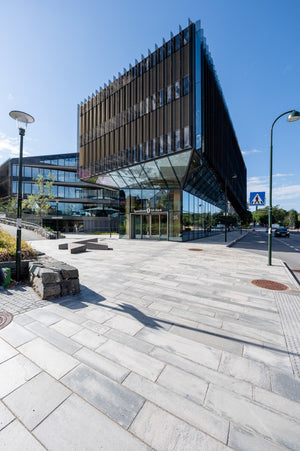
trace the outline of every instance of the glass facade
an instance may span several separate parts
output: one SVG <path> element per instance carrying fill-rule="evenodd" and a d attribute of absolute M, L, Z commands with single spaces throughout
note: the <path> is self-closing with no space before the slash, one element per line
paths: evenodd
<path fill-rule="evenodd" d="M 89 184 L 81 181 L 78 177 L 77 172 L 77 154 L 60 154 L 62 155 L 31 157 L 24 157 L 22 170 L 23 176 L 22 192 L 25 197 L 32 194 L 37 194 L 38 188 L 35 180 L 39 174 L 43 176 L 45 180 L 52 180 L 53 183 L 51 191 L 56 200 L 50 203 L 49 215 L 54 215 L 90 217 L 117 217 L 119 213 L 119 191 Z M 11 169 L 11 196 L 17 195 L 18 189 L 18 178 L 19 172 L 18 159 L 10 159 Z M 58 199 L 58 205 L 55 203 Z"/>
<path fill-rule="evenodd" d="M 155 239 L 181 241 L 199 238 L 213 232 L 215 226 L 213 218 L 229 201 L 234 210 L 242 217 L 246 210 L 246 169 L 229 115 L 200 26 L 200 21 L 191 24 L 152 53 L 80 105 L 78 109 L 78 130 L 79 164 L 78 173 L 81 180 L 120 189 L 120 237 L 142 239 Z"/>

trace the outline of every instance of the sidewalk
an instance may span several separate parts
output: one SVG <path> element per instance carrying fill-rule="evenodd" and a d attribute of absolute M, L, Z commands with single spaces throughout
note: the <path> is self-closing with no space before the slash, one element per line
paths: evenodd
<path fill-rule="evenodd" d="M 279 259 L 269 268 L 264 257 L 226 246 L 221 235 L 187 243 L 133 241 L 104 238 L 111 250 L 71 254 L 66 250 L 57 250 L 57 243 L 76 238 L 73 234 L 64 240 L 52 241 L 34 241 L 33 246 L 51 256 L 76 266 L 80 272 L 81 294 L 52 301 L 42 301 L 45 306 L 37 308 L 15 315 L 12 323 L 0 331 L 0 450 L 42 449 L 61 450 L 216 450 L 269 450 L 298 449 L 300 433 L 300 399 L 299 334 L 296 317 L 300 303 L 300 293 L 294 280 Z M 291 289 L 281 293 L 259 288 L 250 283 L 255 279 L 266 279 L 286 284 Z M 228 243 L 241 233 L 232 231 L 228 236 Z M 3 296 L 0 292 L 0 311 Z"/>

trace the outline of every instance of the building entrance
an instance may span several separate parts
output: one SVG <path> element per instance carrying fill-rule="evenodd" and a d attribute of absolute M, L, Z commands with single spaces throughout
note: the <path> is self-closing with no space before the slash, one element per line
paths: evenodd
<path fill-rule="evenodd" d="M 164 240 L 168 240 L 168 213 L 164 212 L 162 213 L 156 213 L 144 214 L 131 213 L 131 238 L 136 239 L 141 239 Z"/>

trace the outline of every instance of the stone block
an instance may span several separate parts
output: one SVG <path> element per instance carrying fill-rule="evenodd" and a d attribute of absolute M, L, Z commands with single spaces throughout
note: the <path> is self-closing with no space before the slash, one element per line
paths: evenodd
<path fill-rule="evenodd" d="M 98 242 L 98 238 L 88 238 L 90 239 L 85 239 L 76 241 L 73 243 L 78 244 L 83 244 L 92 243 L 90 242 L 96 243 Z"/>
<path fill-rule="evenodd" d="M 35 278 L 34 282 L 33 283 L 36 288 L 42 299 L 49 299 L 61 296 L 61 287 L 59 283 L 44 285 L 41 278 Z"/>
<path fill-rule="evenodd" d="M 68 280 L 64 280 L 61 284 L 61 296 L 65 296 L 71 294 L 79 293 L 80 291 L 80 287 L 79 280 L 77 279 L 70 279 Z"/>
<path fill-rule="evenodd" d="M 107 244 L 103 244 L 92 242 L 88 242 L 87 244 L 86 242 L 87 249 L 98 250 L 108 250 L 108 246 Z"/>
<path fill-rule="evenodd" d="M 85 244 L 81 244 L 71 243 L 70 246 L 70 253 L 73 254 L 79 253 L 81 252 L 85 252 L 87 248 L 87 245 Z"/>
<path fill-rule="evenodd" d="M 43 284 L 48 285 L 46 284 L 60 283 L 62 280 L 62 278 L 58 270 L 54 271 L 56 270 L 45 268 L 41 268 L 39 272 L 39 276 L 42 280 Z"/>
<path fill-rule="evenodd" d="M 61 243 L 58 245 L 58 249 L 68 249 L 68 243 Z"/>

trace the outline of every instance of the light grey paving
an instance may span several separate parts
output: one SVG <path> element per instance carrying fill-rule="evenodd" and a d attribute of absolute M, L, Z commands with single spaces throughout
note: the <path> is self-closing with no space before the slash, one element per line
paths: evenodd
<path fill-rule="evenodd" d="M 0 400 L 0 431 L 11 422 L 13 421 L 15 417 L 14 416 L 4 405 Z"/>
<path fill-rule="evenodd" d="M 262 389 L 258 387 L 254 387 L 253 399 L 262 405 L 267 406 L 271 409 L 276 411 L 281 412 L 299 421 L 300 423 L 300 403 L 298 403 L 272 392 Z"/>
<path fill-rule="evenodd" d="M 207 449 L 216 451 L 228 449 L 226 446 L 163 410 L 152 404 L 147 402 L 129 429 L 140 438 L 157 450 L 175 451 L 190 450 L 202 450 Z"/>
<path fill-rule="evenodd" d="M 19 353 L 11 346 L 2 339 L 0 337 L 0 363 L 1 363 Z"/>
<path fill-rule="evenodd" d="M 62 382 L 93 405 L 113 419 L 126 429 L 129 426 L 144 403 L 144 399 L 140 396 L 131 392 L 131 391 L 85 365 L 81 365 L 63 377 Z"/>
<path fill-rule="evenodd" d="M 48 326 L 57 322 L 61 320 L 61 317 L 54 313 L 49 311 L 46 311 L 42 308 L 40 308 L 35 310 L 31 310 L 27 315 L 44 324 Z"/>
<path fill-rule="evenodd" d="M 95 332 L 88 329 L 82 329 L 82 330 L 73 335 L 72 336 L 72 340 L 74 340 L 84 346 L 88 347 L 92 349 L 96 349 L 100 345 L 106 342 L 107 340 L 105 337 Z"/>
<path fill-rule="evenodd" d="M 84 322 L 83 321 L 82 326 L 91 330 L 101 335 L 106 333 L 106 332 L 110 330 L 109 327 L 105 326 L 98 322 L 92 320 L 88 320 Z"/>
<path fill-rule="evenodd" d="M 53 329 L 45 326 L 41 323 L 37 322 L 33 322 L 25 327 L 38 336 L 39 336 L 48 342 L 54 345 L 68 354 L 72 354 L 81 348 L 81 345 L 76 343 L 72 340 L 66 337 L 60 333 Z"/>
<path fill-rule="evenodd" d="M 275 297 L 280 314 L 287 344 L 287 346 L 295 375 L 300 379 L 300 330 L 299 326 L 300 320 L 300 296 L 297 296 L 285 293 L 275 293 Z"/>
<path fill-rule="evenodd" d="M 219 365 L 221 355 L 220 351 L 201 344 L 185 338 L 174 335 L 165 331 L 155 331 L 145 328 L 136 334 L 137 337 L 147 342 L 160 347 L 168 351 L 173 352 L 196 362 L 204 364 L 206 366 L 216 369 Z"/>
<path fill-rule="evenodd" d="M 32 341 L 28 343 L 23 345 L 19 348 L 20 352 L 35 362 L 43 369 L 49 373 L 49 374 L 58 379 L 60 378 L 78 364 L 77 360 L 67 354 L 41 338 L 37 338 Z"/>
<path fill-rule="evenodd" d="M 201 406 L 173 392 L 172 393 L 167 389 L 140 376 L 132 372 L 126 379 L 123 384 L 124 385 L 165 410 L 180 418 L 204 432 L 225 443 L 227 440 L 229 425 L 229 421 Z"/>
<path fill-rule="evenodd" d="M 212 385 L 210 385 L 206 398 L 205 405 L 209 408 L 232 421 L 236 423 L 242 424 L 247 428 L 280 445 L 295 450 L 298 448 L 300 432 L 300 424 L 289 418 L 262 407 L 251 401 L 226 390 Z"/>
<path fill-rule="evenodd" d="M 42 372 L 24 384 L 4 399 L 4 403 L 7 405 L 29 430 L 31 430 L 35 427 L 50 413 L 68 397 L 71 393 L 68 389 L 47 374 Z"/>
<path fill-rule="evenodd" d="M 13 346 L 17 347 L 35 338 L 34 334 L 27 330 L 22 326 L 17 324 L 13 321 L 7 326 L 4 329 L 0 330 L 0 338 L 2 338 Z"/>
<path fill-rule="evenodd" d="M 122 344 L 124 344 L 137 350 L 145 353 L 149 353 L 153 348 L 153 345 L 147 343 L 136 338 L 126 334 L 126 333 L 112 329 L 105 333 L 105 336 L 109 338 Z"/>
<path fill-rule="evenodd" d="M 36 375 L 42 370 L 35 365 L 35 364 L 21 355 L 17 355 L 1 364 L 0 369 L 0 398 L 2 398 L 17 388 L 22 385 Z"/>
<path fill-rule="evenodd" d="M 142 329 L 143 325 L 136 321 L 132 319 L 119 315 L 115 315 L 114 317 L 108 320 L 104 323 L 104 325 L 109 327 L 126 333 L 130 335 L 134 335 L 141 329 Z"/>
<path fill-rule="evenodd" d="M 163 363 L 151 357 L 120 343 L 113 342 L 112 340 L 108 340 L 104 345 L 100 346 L 97 350 L 97 352 L 106 357 L 114 360 L 121 365 L 134 371 L 151 380 L 155 380 L 157 378 L 164 366 Z"/>
<path fill-rule="evenodd" d="M 69 337 L 80 331 L 82 328 L 82 326 L 66 319 L 62 319 L 62 320 L 58 322 L 51 325 L 51 329 L 53 329 L 67 337 Z"/>
<path fill-rule="evenodd" d="M 2 430 L 0 436 L 0 450 L 11 451 L 44 451 L 44 448 L 30 433 L 19 421 L 15 420 Z"/>
<path fill-rule="evenodd" d="M 34 430 L 34 434 L 43 444 L 48 449 L 64 451 L 75 450 L 93 451 L 97 450 L 122 451 L 151 451 L 145 444 L 127 432 L 121 427 L 89 404 L 74 394 L 60 406 L 42 423 Z"/>
<path fill-rule="evenodd" d="M 230 390 L 240 394 L 247 397 L 252 398 L 252 385 L 248 382 L 241 380 L 235 378 L 211 369 L 202 365 L 197 364 L 191 361 L 178 356 L 157 347 L 149 354 L 152 355 L 158 359 L 170 364 L 183 370 L 187 372 L 195 375 L 203 379 L 209 383 L 213 383 L 222 387 L 225 387 Z"/>
<path fill-rule="evenodd" d="M 284 371 L 291 372 L 292 374 L 292 368 L 290 358 L 287 351 L 282 351 L 274 349 L 270 349 L 259 346 L 253 346 L 245 344 L 244 347 L 244 351 L 243 356 L 250 359 L 258 361 L 264 363 L 269 366 L 272 366 L 276 368 L 280 368 Z"/>
<path fill-rule="evenodd" d="M 208 383 L 202 379 L 177 368 L 172 367 L 167 365 L 162 372 L 157 380 L 157 383 L 163 386 L 171 391 L 173 391 L 181 395 L 194 402 L 202 405 L 208 388 Z"/>
<path fill-rule="evenodd" d="M 288 398 L 294 401 L 300 402 L 300 383 L 299 379 L 295 379 L 291 374 L 279 370 L 275 370 L 271 369 L 270 371 L 271 377 L 272 391 Z"/>
<path fill-rule="evenodd" d="M 235 377 L 239 379 L 247 381 L 255 385 L 268 389 L 270 389 L 270 375 L 269 371 L 267 367 L 261 363 L 248 359 L 241 357 L 236 356 L 228 353 L 224 353 L 219 367 L 219 371 L 231 376 Z"/>
<path fill-rule="evenodd" d="M 117 381 L 118 382 L 122 382 L 127 375 L 128 375 L 130 371 L 123 367 L 95 352 L 89 349 L 85 348 L 82 348 L 72 356 L 77 359 L 81 362 L 93 368 L 107 376 Z"/>
<path fill-rule="evenodd" d="M 271 451 L 282 451 L 286 449 L 268 440 L 265 440 L 263 437 L 253 433 L 234 424 L 231 424 L 229 436 L 228 445 L 235 450 L 244 451 L 254 450 Z"/>

